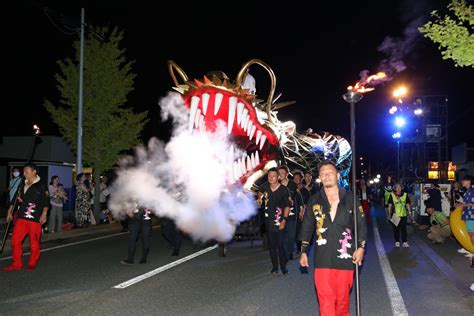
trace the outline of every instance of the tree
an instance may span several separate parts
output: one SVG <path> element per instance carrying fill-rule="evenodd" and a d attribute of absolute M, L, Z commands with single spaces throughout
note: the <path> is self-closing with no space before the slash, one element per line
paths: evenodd
<path fill-rule="evenodd" d="M 439 44 L 439 48 L 444 59 L 450 59 L 454 60 L 456 66 L 469 66 L 474 67 L 474 34 L 473 30 L 474 24 L 474 7 L 467 4 L 465 0 L 453 0 L 447 7 L 453 16 L 447 15 L 441 17 L 436 10 L 431 13 L 435 20 L 427 22 L 424 26 L 419 28 L 419 31 L 434 42 Z"/>
<path fill-rule="evenodd" d="M 83 161 L 93 168 L 96 181 L 95 192 L 99 192 L 99 180 L 100 174 L 114 166 L 122 153 L 139 143 L 139 136 L 147 121 L 148 112 L 134 113 L 132 109 L 126 106 L 128 94 L 134 90 L 134 80 L 136 76 L 132 71 L 133 61 L 126 61 L 125 50 L 119 46 L 124 34 L 116 28 L 110 31 L 106 26 L 88 33 L 84 43 L 83 104 Z M 69 58 L 58 62 L 60 70 L 55 76 L 58 83 L 57 87 L 61 96 L 59 102 L 55 104 L 45 99 L 44 106 L 51 115 L 54 122 L 58 125 L 60 132 L 73 149 L 77 150 L 78 97 L 80 42 L 75 40 L 74 47 L 76 52 L 74 60 Z M 99 194 L 95 194 L 94 205 L 94 213 L 97 218 L 99 210 Z"/>

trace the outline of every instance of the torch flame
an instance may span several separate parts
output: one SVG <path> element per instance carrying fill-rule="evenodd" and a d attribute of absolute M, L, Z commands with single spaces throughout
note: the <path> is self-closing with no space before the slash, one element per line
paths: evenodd
<path fill-rule="evenodd" d="M 359 93 L 366 93 L 374 90 L 375 85 L 384 81 L 387 80 L 387 76 L 384 72 L 380 72 L 378 73 L 370 76 L 365 79 L 363 79 L 355 84 L 356 85 L 352 86 L 347 87 L 348 91 L 351 91 Z"/>

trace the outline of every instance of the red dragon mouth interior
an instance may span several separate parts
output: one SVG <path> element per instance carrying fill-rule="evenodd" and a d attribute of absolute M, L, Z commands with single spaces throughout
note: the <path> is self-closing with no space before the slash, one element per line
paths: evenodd
<path fill-rule="evenodd" d="M 213 85 L 202 86 L 183 95 L 185 106 L 190 109 L 189 128 L 194 129 L 210 131 L 214 131 L 216 127 L 216 122 L 220 120 L 226 124 L 228 132 L 233 143 L 244 153 L 241 157 L 234 153 L 234 161 L 232 166 L 229 166 L 229 171 L 228 184 L 239 183 L 244 184 L 251 175 L 264 168 L 268 162 L 278 158 L 278 140 L 275 134 L 265 127 L 260 121 L 257 114 L 257 110 L 246 98 L 245 90 L 241 89 L 237 94 L 232 90 L 225 87 L 220 88 Z"/>

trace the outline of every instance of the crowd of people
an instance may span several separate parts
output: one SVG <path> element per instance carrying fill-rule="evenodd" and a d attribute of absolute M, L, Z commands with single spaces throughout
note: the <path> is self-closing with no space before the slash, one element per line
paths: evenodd
<path fill-rule="evenodd" d="M 301 268 L 307 268 L 309 248 L 314 248 L 315 285 L 322 314 L 349 314 L 349 295 L 353 280 L 354 265 L 360 265 L 364 257 L 369 215 L 369 203 L 381 196 L 386 210 L 387 221 L 392 224 L 395 247 L 409 248 L 407 229 L 407 223 L 416 221 L 413 209 L 412 196 L 402 183 L 394 183 L 390 177 L 380 192 L 362 181 L 358 182 L 358 205 L 353 205 L 352 194 L 339 186 L 340 173 L 332 161 L 323 161 L 318 168 L 319 182 L 313 181 L 311 172 L 296 170 L 292 172 L 284 165 L 268 170 L 265 183 L 260 184 L 257 201 L 263 216 L 265 238 L 268 243 L 271 265 L 270 273 L 275 276 L 289 274 L 287 263 L 298 256 Z M 9 207 L 7 221 L 15 221 L 12 237 L 12 264 L 2 269 L 8 271 L 22 270 L 22 244 L 25 237 L 29 235 L 31 254 L 27 270 L 34 270 L 39 260 L 42 226 L 46 224 L 50 233 L 60 232 L 63 222 L 63 207 L 69 198 L 58 176 L 53 176 L 47 187 L 38 174 L 36 165 L 28 162 L 23 169 L 24 181 L 20 181 L 19 169 L 14 169 L 10 183 Z M 128 257 L 120 262 L 125 265 L 134 265 L 137 241 L 141 238 L 142 250 L 140 264 L 146 264 L 150 247 L 151 225 L 153 213 L 150 209 L 138 206 L 127 210 L 129 235 Z M 449 220 L 442 208 L 442 195 L 438 184 L 434 183 L 425 191 L 429 198 L 424 202 L 429 221 L 427 238 L 435 244 L 443 244 L 452 234 Z M 460 185 L 454 184 L 446 195 L 451 204 L 451 210 L 462 207 L 462 219 L 465 223 L 469 236 L 474 245 L 474 197 L 473 178 L 465 175 Z M 94 180 L 86 174 L 78 174 L 76 180 L 75 211 L 76 227 L 83 228 L 94 224 L 93 203 Z M 163 236 L 172 249 L 171 256 L 179 256 L 182 236 L 172 219 L 162 218 L 161 223 Z M 101 179 L 99 201 L 101 209 L 106 209 L 109 192 L 107 188 L 107 179 L 104 175 Z M 473 254 L 462 247 L 459 251 L 471 259 L 471 267 L 474 267 Z M 358 229 L 358 238 L 354 241 L 354 211 Z M 14 218 L 13 208 L 16 203 L 17 207 Z"/>

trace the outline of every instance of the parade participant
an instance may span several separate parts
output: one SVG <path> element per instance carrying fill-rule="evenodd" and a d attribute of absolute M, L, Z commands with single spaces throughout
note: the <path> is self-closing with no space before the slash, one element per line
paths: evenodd
<path fill-rule="evenodd" d="M 304 213 L 311 194 L 306 188 L 303 183 L 303 179 L 304 175 L 302 171 L 298 170 L 297 170 L 293 172 L 293 179 L 297 186 L 297 191 L 301 194 L 302 202 L 303 202 L 301 210 L 299 214 L 298 213 L 297 223 L 296 236 L 299 236 L 301 227 L 301 223 L 303 219 Z M 299 254 L 301 247 L 301 242 L 298 240 L 296 241 L 297 245 L 297 253 Z"/>
<path fill-rule="evenodd" d="M 388 207 L 389 217 L 392 223 L 395 243 L 395 247 L 400 247 L 400 235 L 401 233 L 402 247 L 408 248 L 409 246 L 407 239 L 407 217 L 410 212 L 411 214 L 410 204 L 410 200 L 406 192 L 402 192 L 403 187 L 400 183 L 396 183 L 393 188 L 395 192 L 391 192 L 388 202 Z"/>
<path fill-rule="evenodd" d="M 37 168 L 35 164 L 31 163 L 26 163 L 23 169 L 25 180 L 20 186 L 19 190 L 17 214 L 17 219 L 14 228 L 11 240 L 12 252 L 12 264 L 2 269 L 6 271 L 22 270 L 22 255 L 23 253 L 22 244 L 27 234 L 30 240 L 30 256 L 29 263 L 26 269 L 28 271 L 34 270 L 39 260 L 40 254 L 40 248 L 41 226 L 47 221 L 48 203 L 49 205 L 48 190 L 46 185 L 37 174 Z M 13 201 L 8 210 L 7 221 L 13 220 Z"/>
<path fill-rule="evenodd" d="M 289 190 L 278 182 L 278 171 L 276 168 L 272 168 L 268 171 L 267 182 L 261 185 L 258 194 L 257 202 L 260 208 L 263 204 L 264 209 L 266 233 L 268 240 L 269 247 L 272 264 L 271 274 L 275 276 L 278 275 L 279 270 L 278 266 L 279 264 L 283 274 L 289 273 L 286 267 L 288 258 L 284 244 L 285 227 L 290 210 Z"/>
<path fill-rule="evenodd" d="M 393 191 L 393 187 L 392 178 L 391 176 L 388 176 L 387 181 L 383 189 L 384 193 L 383 191 L 382 205 L 385 207 L 386 213 L 386 217 L 388 222 L 390 220 L 390 216 L 388 210 L 388 203 L 390 196 Z"/>
<path fill-rule="evenodd" d="M 359 184 L 359 197 L 361 201 L 361 205 L 363 209 L 366 216 L 367 223 L 370 224 L 370 207 L 369 202 L 370 204 L 367 187 L 366 183 L 364 179 L 360 179 Z"/>
<path fill-rule="evenodd" d="M 305 186 L 305 187 L 311 194 L 315 194 L 319 189 L 317 184 L 313 181 L 312 177 L 312 172 L 309 170 L 305 170 L 304 173 L 304 178 L 303 182 Z"/>
<path fill-rule="evenodd" d="M 165 240 L 169 243 L 173 250 L 171 256 L 179 256 L 180 249 L 181 245 L 181 234 L 177 227 L 175 223 L 172 219 L 165 217 L 161 217 L 160 219 L 160 223 L 162 231 L 162 234 Z"/>
<path fill-rule="evenodd" d="M 286 165 L 283 165 L 278 168 L 279 176 L 279 180 L 281 184 L 285 186 L 288 190 L 290 194 L 290 210 L 286 224 L 285 245 L 289 260 L 293 260 L 293 257 L 296 240 L 297 216 L 303 212 L 303 201 L 301 195 L 298 190 L 296 183 L 292 180 L 288 179 L 289 170 Z"/>
<path fill-rule="evenodd" d="M 128 209 L 127 213 L 129 217 L 129 228 L 130 232 L 128 246 L 128 258 L 119 262 L 125 265 L 130 265 L 134 264 L 134 260 L 136 248 L 136 244 L 140 235 L 143 247 L 141 260 L 138 262 L 141 264 L 145 264 L 147 260 L 147 256 L 150 248 L 151 226 L 151 219 L 152 213 L 150 209 L 137 206 L 135 209 Z"/>
<path fill-rule="evenodd" d="M 427 236 L 428 239 L 432 240 L 433 244 L 438 244 L 443 243 L 445 239 L 451 236 L 451 231 L 450 227 L 449 222 L 444 213 L 436 211 L 434 207 L 430 207 L 425 210 L 430 216 L 430 221 L 431 225 L 430 232 Z"/>
<path fill-rule="evenodd" d="M 334 163 L 330 161 L 323 161 L 319 168 L 319 175 L 323 186 L 321 190 L 310 198 L 302 223 L 300 238 L 302 244 L 301 249 L 300 266 L 309 267 L 307 254 L 309 245 L 309 241 L 315 229 L 317 237 L 314 247 L 314 278 L 321 315 L 349 315 L 350 290 L 352 286 L 354 273 L 354 264 L 361 265 L 364 255 L 367 230 L 364 212 L 360 206 L 355 210 L 353 204 L 353 198 L 351 193 L 338 186 L 340 175 Z M 354 225 L 354 210 L 357 215 L 358 235 L 357 243 L 353 239 Z"/>
<path fill-rule="evenodd" d="M 474 198 L 473 177 L 466 175 L 462 180 L 462 185 L 465 190 L 463 197 L 463 203 L 457 204 L 456 207 L 463 207 L 462 218 L 466 224 L 466 228 L 471 240 L 471 242 L 474 246 Z M 471 259 L 471 267 L 474 267 L 474 254 L 470 253 L 462 247 L 463 251 L 458 251 L 467 254 L 465 255 Z"/>

